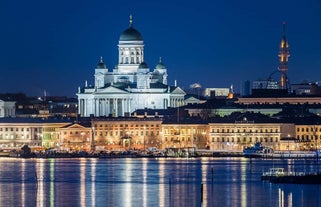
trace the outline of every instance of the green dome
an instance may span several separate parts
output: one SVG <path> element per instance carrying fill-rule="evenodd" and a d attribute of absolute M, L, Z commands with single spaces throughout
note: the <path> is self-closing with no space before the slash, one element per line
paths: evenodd
<path fill-rule="evenodd" d="M 156 66 L 156 69 L 166 69 L 165 65 L 162 63 L 162 60 L 160 56 L 159 62 Z"/>
<path fill-rule="evenodd" d="M 106 69 L 107 68 L 103 61 L 102 57 L 101 57 L 99 62 L 97 66 L 97 69 Z"/>
<path fill-rule="evenodd" d="M 142 41 L 143 39 L 141 33 L 132 27 L 129 28 L 122 32 L 121 36 L 120 37 L 119 41 Z"/>
<path fill-rule="evenodd" d="M 142 62 L 139 66 L 138 68 L 141 69 L 148 69 L 148 65 L 144 62 Z"/>
<path fill-rule="evenodd" d="M 142 41 L 143 39 L 141 33 L 132 27 L 133 22 L 132 17 L 132 15 L 130 15 L 129 28 L 122 32 L 122 35 L 121 33 L 119 41 Z"/>
<path fill-rule="evenodd" d="M 159 63 L 156 65 L 156 69 L 166 69 L 165 65 L 163 63 Z"/>

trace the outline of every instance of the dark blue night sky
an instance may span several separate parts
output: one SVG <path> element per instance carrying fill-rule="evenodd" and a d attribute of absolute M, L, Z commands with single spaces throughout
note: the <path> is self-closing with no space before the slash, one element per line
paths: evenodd
<path fill-rule="evenodd" d="M 317 0 L 298 1 L 290 0 L 249 1 L 245 0 L 200 0 L 196 1 L 176 0 L 164 0 L 160 1 L 142 0 L 131 1 L 115 0 L 1 0 L 0 5 L 0 67 L 1 71 L 0 82 L 0 93 L 11 92 L 24 92 L 30 95 L 41 96 L 46 89 L 47 95 L 75 96 L 78 86 L 83 86 L 86 79 L 92 85 L 95 67 L 101 55 L 110 71 L 119 60 L 117 46 L 120 33 L 129 26 L 129 15 L 133 14 L 133 26 L 142 33 L 145 45 L 145 60 L 152 70 L 161 56 L 169 74 L 169 83 L 173 85 L 175 79 L 182 88 L 188 88 L 190 84 L 198 82 L 204 87 L 229 87 L 232 83 L 237 91 L 242 81 L 268 77 L 278 66 L 278 51 L 282 33 L 282 22 L 286 20 L 286 32 L 290 47 L 289 79 L 291 83 L 297 83 L 303 80 L 321 81 L 321 2 Z"/>

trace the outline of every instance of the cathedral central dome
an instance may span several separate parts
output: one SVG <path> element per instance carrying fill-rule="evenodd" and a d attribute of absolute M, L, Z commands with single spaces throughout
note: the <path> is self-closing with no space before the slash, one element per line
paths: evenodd
<path fill-rule="evenodd" d="M 142 36 L 139 31 L 138 31 L 131 26 L 131 27 L 125 30 L 121 35 L 119 40 L 122 41 L 141 41 L 143 40 Z"/>
<path fill-rule="evenodd" d="M 130 27 L 121 33 L 119 41 L 142 41 L 143 39 L 141 33 L 137 30 L 132 27 L 132 16 L 130 16 Z"/>

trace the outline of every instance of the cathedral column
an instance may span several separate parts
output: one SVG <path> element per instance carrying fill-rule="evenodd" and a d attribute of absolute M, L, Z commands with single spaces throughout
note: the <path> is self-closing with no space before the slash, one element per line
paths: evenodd
<path fill-rule="evenodd" d="M 104 115 L 107 116 L 107 100 L 105 97 L 104 102 Z"/>
<path fill-rule="evenodd" d="M 96 107 L 95 116 L 99 116 L 99 99 L 96 99 Z"/>
<path fill-rule="evenodd" d="M 109 116 L 110 112 L 109 113 L 110 109 L 109 111 L 110 107 L 109 100 L 110 99 L 106 98 L 106 116 Z"/>
<path fill-rule="evenodd" d="M 124 103 L 125 105 L 125 100 L 123 97 L 121 100 L 122 109 L 121 116 L 124 116 L 125 115 L 124 111 L 125 111 Z"/>
<path fill-rule="evenodd" d="M 78 115 L 79 113 L 82 117 L 82 99 L 78 99 Z"/>
<path fill-rule="evenodd" d="M 128 106 L 128 112 L 131 113 L 131 100 L 132 99 L 128 98 L 128 104 L 127 102 Z"/>
<path fill-rule="evenodd" d="M 83 114 L 84 117 L 87 116 L 87 99 L 84 99 L 83 101 L 84 105 L 84 109 Z"/>
<path fill-rule="evenodd" d="M 96 99 L 95 98 L 91 101 L 93 102 L 92 105 L 92 109 L 90 113 L 94 115 L 95 117 L 96 107 Z M 89 113 L 89 115 L 90 115 L 90 114 Z"/>
<path fill-rule="evenodd" d="M 119 50 L 119 63 L 122 63 L 122 58 L 121 53 L 122 53 L 120 48 Z"/>
<path fill-rule="evenodd" d="M 114 98 L 114 107 L 115 117 L 119 116 L 118 115 L 118 101 L 117 103 L 118 99 L 116 98 Z"/>
<path fill-rule="evenodd" d="M 79 105 L 80 109 L 80 115 L 83 116 L 84 116 L 85 110 L 85 99 L 81 99 L 80 102 L 80 107 Z"/>

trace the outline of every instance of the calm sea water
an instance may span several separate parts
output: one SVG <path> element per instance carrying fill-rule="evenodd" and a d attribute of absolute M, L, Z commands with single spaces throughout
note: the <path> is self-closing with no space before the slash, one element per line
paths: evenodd
<path fill-rule="evenodd" d="M 147 207 L 158 206 L 162 207 L 191 206 L 234 206 L 238 207 L 261 206 L 276 206 L 280 207 L 291 206 L 321 206 L 321 185 L 272 184 L 260 181 L 260 175 L 271 167 L 283 167 L 289 170 L 308 171 L 316 171 L 315 160 L 269 160 L 238 158 L 213 158 L 191 159 L 135 159 L 130 158 L 122 159 L 28 159 L 0 158 L 0 206 L 102 206 Z"/>

